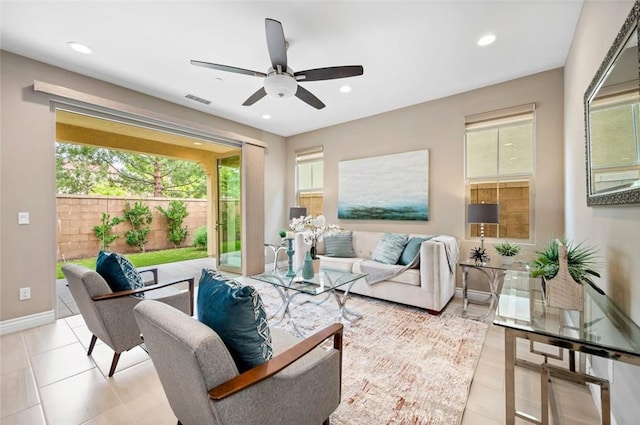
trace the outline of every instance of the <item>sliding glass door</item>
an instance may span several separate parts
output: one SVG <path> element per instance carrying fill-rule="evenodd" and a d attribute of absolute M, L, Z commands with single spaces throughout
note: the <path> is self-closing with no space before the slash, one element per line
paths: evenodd
<path fill-rule="evenodd" d="M 218 215 L 217 219 L 218 235 L 218 255 L 217 262 L 219 269 L 237 273 L 241 273 L 241 213 L 242 209 L 241 202 L 240 165 L 241 167 L 240 155 L 235 155 L 218 159 L 217 163 L 218 201 Z"/>

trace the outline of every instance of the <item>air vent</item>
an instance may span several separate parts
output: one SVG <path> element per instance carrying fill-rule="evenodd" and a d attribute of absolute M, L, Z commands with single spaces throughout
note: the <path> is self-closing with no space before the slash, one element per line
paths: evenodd
<path fill-rule="evenodd" d="M 191 100 L 192 100 L 208 105 L 212 102 L 208 100 L 194 95 L 192 94 L 187 94 L 185 97 Z"/>

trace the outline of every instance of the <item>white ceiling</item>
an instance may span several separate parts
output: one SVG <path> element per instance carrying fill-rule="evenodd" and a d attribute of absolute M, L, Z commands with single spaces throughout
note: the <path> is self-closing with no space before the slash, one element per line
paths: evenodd
<path fill-rule="evenodd" d="M 1 45 L 2 49 L 284 136 L 288 136 L 408 106 L 554 68 L 564 65 L 582 5 L 582 0 L 490 1 L 253 1 L 139 1 L 117 2 L 112 0 L 48 1 L 4 0 L 1 4 Z M 289 44 L 288 61 L 293 71 L 339 65 L 364 65 L 364 75 L 340 80 L 310 82 L 301 84 L 328 105 L 317 111 L 296 98 L 278 99 L 267 96 L 250 107 L 242 106 L 243 101 L 263 85 L 261 78 L 222 72 L 193 66 L 188 62 L 192 59 L 266 72 L 270 62 L 266 46 L 264 21 L 266 17 L 281 21 Z M 66 47 L 69 41 L 81 42 L 93 48 L 93 55 L 82 55 Z M 487 47 L 477 47 L 477 39 L 487 33 L 495 33 L 498 41 Z M 186 99 L 188 93 L 213 101 L 208 106 Z M 353 87 L 349 94 L 338 90 L 345 83 Z M 262 119 L 263 114 L 272 115 L 270 120 Z"/>

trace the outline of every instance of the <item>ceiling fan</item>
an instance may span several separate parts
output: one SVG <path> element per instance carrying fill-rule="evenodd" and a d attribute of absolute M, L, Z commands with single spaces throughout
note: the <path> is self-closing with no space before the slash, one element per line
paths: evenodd
<path fill-rule="evenodd" d="M 336 79 L 362 75 L 363 69 L 362 65 L 326 67 L 294 72 L 287 66 L 287 43 L 285 39 L 282 24 L 274 19 L 266 18 L 265 22 L 267 46 L 272 66 L 264 73 L 236 67 L 193 60 L 189 61 L 194 65 L 224 71 L 264 78 L 263 86 L 249 97 L 242 105 L 250 106 L 267 95 L 282 98 L 295 96 L 316 109 L 323 109 L 326 105 L 310 92 L 297 83 L 305 82 Z"/>

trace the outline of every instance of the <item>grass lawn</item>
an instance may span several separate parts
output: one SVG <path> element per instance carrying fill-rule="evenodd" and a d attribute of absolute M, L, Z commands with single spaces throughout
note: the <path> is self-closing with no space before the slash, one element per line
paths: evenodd
<path fill-rule="evenodd" d="M 207 250 L 199 249 L 192 247 L 186 248 L 179 248 L 140 253 L 129 253 L 125 255 L 132 263 L 136 267 L 143 267 L 194 259 L 207 258 Z M 80 264 L 95 270 L 96 257 L 91 258 L 72 260 L 68 263 Z M 61 268 L 66 262 L 61 262 L 57 264 L 57 279 L 64 279 Z"/>

